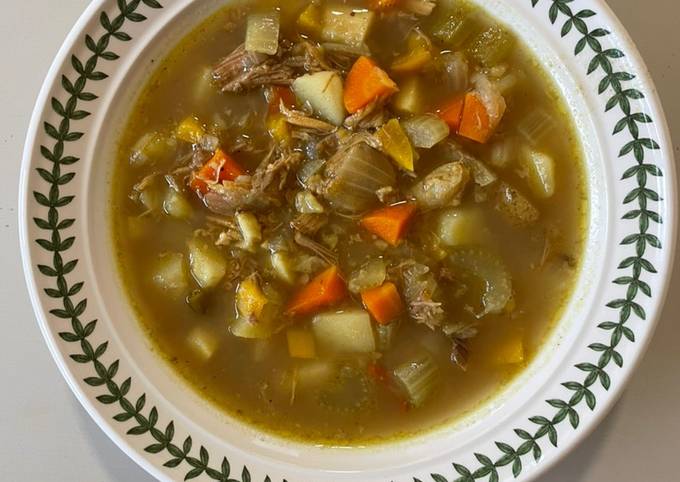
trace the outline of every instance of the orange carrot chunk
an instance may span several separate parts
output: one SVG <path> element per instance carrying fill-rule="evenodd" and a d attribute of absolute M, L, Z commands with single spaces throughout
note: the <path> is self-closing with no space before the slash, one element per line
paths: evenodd
<path fill-rule="evenodd" d="M 208 183 L 213 183 L 225 181 L 225 180 L 232 181 L 238 177 L 245 174 L 243 168 L 232 158 L 222 150 L 218 148 L 212 158 L 201 167 L 198 171 L 193 173 L 190 183 L 191 188 L 205 194 L 208 189 Z"/>
<path fill-rule="evenodd" d="M 390 282 L 386 282 L 381 286 L 360 292 L 363 304 L 376 321 L 382 325 L 387 325 L 396 319 L 403 311 L 404 307 L 400 296 L 394 283 Z"/>
<path fill-rule="evenodd" d="M 472 92 L 465 95 L 465 101 L 459 128 L 457 133 L 462 136 L 480 143 L 486 143 L 493 133 L 489 116 L 485 106 L 477 94 Z"/>
<path fill-rule="evenodd" d="M 437 114 L 449 127 L 452 132 L 457 132 L 460 126 L 465 102 L 465 95 L 459 95 L 443 105 L 437 112 Z"/>
<path fill-rule="evenodd" d="M 374 100 L 381 98 L 385 98 L 397 92 L 398 88 L 394 81 L 372 60 L 364 56 L 360 56 L 352 67 L 346 78 L 344 90 L 344 103 L 347 110 L 350 114 L 357 112 Z"/>
<path fill-rule="evenodd" d="M 416 205 L 411 203 L 400 204 L 378 209 L 368 214 L 362 218 L 360 222 L 363 227 L 370 232 L 378 236 L 393 246 L 397 246 L 405 234 L 409 224 L 416 210 Z"/>
<path fill-rule="evenodd" d="M 311 314 L 321 309 L 335 304 L 341 301 L 347 296 L 347 292 L 344 280 L 341 277 L 337 266 L 332 266 L 319 274 L 297 292 L 290 301 L 286 309 L 285 314 L 289 316 L 301 316 Z"/>

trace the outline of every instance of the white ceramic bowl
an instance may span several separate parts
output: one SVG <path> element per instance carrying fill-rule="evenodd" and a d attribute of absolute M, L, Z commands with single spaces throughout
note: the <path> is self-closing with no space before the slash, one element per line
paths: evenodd
<path fill-rule="evenodd" d="M 674 170 L 668 132 L 656 92 L 637 50 L 603 0 L 476 0 L 515 29 L 554 76 L 575 119 L 585 152 L 591 205 L 586 254 L 577 289 L 561 322 L 537 359 L 509 388 L 471 417 L 427 435 L 382 447 L 347 449 L 318 448 L 280 440 L 239 424 L 200 399 L 155 355 L 122 294 L 112 254 L 108 218 L 109 182 L 115 144 L 129 109 L 157 59 L 225 0 L 161 0 L 163 8 L 154 0 L 95 0 L 85 11 L 55 58 L 37 102 L 26 143 L 21 182 L 21 245 L 27 282 L 40 326 L 60 370 L 83 406 L 121 449 L 157 478 L 166 480 L 198 477 L 207 480 L 294 482 L 354 481 L 358 482 L 480 480 L 533 479 L 560 458 L 596 426 L 619 395 L 649 341 L 668 283 L 674 245 L 675 213 Z"/>

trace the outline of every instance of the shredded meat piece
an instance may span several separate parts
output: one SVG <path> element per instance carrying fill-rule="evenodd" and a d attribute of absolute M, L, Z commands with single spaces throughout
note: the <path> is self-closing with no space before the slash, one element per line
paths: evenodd
<path fill-rule="evenodd" d="M 344 122 L 344 126 L 353 130 L 375 128 L 382 126 L 387 120 L 387 114 L 384 105 L 384 99 L 376 99 L 370 103 L 365 107 L 357 112 L 347 117 Z"/>
<path fill-rule="evenodd" d="M 422 180 L 413 186 L 409 193 L 423 209 L 435 209 L 450 206 L 456 206 L 460 204 L 466 187 L 470 179 L 470 170 L 461 162 L 452 162 L 443 165 L 435 169 Z"/>
<path fill-rule="evenodd" d="M 233 92 L 237 93 L 268 85 L 290 85 L 296 77 L 294 69 L 281 61 L 280 57 L 269 57 L 263 54 L 247 52 L 243 43 L 216 65 L 213 71 L 213 78 L 222 92 Z"/>
<path fill-rule="evenodd" d="M 291 227 L 302 234 L 309 235 L 315 235 L 321 228 L 327 224 L 329 218 L 324 214 L 304 213 L 296 216 L 290 223 Z"/>
<path fill-rule="evenodd" d="M 259 211 L 282 204 L 278 193 L 286 184 L 289 172 L 301 162 L 303 156 L 297 152 L 291 152 L 283 153 L 273 161 L 274 148 L 265 157 L 252 176 L 241 176 L 234 181 L 225 181 L 221 183 L 208 184 L 208 191 L 203 198 L 204 203 L 212 212 L 223 215 L 231 215 L 239 210 L 244 209 Z M 279 178 L 278 185 L 273 184 L 277 177 Z"/>
<path fill-rule="evenodd" d="M 455 337 L 452 341 L 452 346 L 450 356 L 450 362 L 459 367 L 464 371 L 467 370 L 469 358 L 469 348 L 467 342 L 464 340 L 455 339 Z"/>
<path fill-rule="evenodd" d="M 300 246 L 310 251 L 330 265 L 338 265 L 338 256 L 332 251 L 319 243 L 299 232 L 296 232 L 294 238 L 295 242 Z"/>
<path fill-rule="evenodd" d="M 519 226 L 526 226 L 534 223 L 539 219 L 540 214 L 536 207 L 521 193 L 516 189 L 505 182 L 501 182 L 496 190 L 495 203 L 494 208 L 502 213 L 510 223 Z"/>
<path fill-rule="evenodd" d="M 334 125 L 307 115 L 306 113 L 286 107 L 282 100 L 280 103 L 280 111 L 284 116 L 289 124 L 296 126 L 305 128 L 320 134 L 328 134 L 333 132 L 337 129 Z"/>
<path fill-rule="evenodd" d="M 407 307 L 409 314 L 414 321 L 424 324 L 432 329 L 441 326 L 444 320 L 444 311 L 442 307 L 442 303 L 437 299 L 438 286 L 435 278 L 428 266 L 410 260 L 403 263 L 400 267 L 403 286 L 403 293 L 407 303 Z"/>
<path fill-rule="evenodd" d="M 334 70 L 333 67 L 326 62 L 324 49 L 306 40 L 302 40 L 294 45 L 290 50 L 290 56 L 284 61 L 286 65 L 296 69 L 301 69 L 308 73 L 312 73 L 322 71 Z"/>
<path fill-rule="evenodd" d="M 269 188 L 277 176 L 279 176 L 279 181 L 278 190 L 283 189 L 288 178 L 288 173 L 299 165 L 303 158 L 301 152 L 285 152 L 273 161 L 269 162 L 273 153 L 273 149 L 265 160 L 258 167 L 253 176 L 252 181 L 253 190 L 257 192 L 263 192 Z"/>

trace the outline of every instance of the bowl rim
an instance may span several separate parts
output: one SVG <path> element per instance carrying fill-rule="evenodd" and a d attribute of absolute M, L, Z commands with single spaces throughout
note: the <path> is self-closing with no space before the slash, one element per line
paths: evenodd
<path fill-rule="evenodd" d="M 659 319 L 660 313 L 670 287 L 669 283 L 677 239 L 676 182 L 676 171 L 669 128 L 653 81 L 636 46 L 621 23 L 604 0 L 582 0 L 580 4 L 591 6 L 607 20 L 629 64 L 644 87 L 645 101 L 651 112 L 657 132 L 661 158 L 665 159 L 663 185 L 670 187 L 664 191 L 666 240 L 671 241 L 664 246 L 663 276 L 654 283 L 661 289 L 651 300 L 653 314 L 648 318 L 643 343 L 638 343 L 618 382 L 612 388 L 592 418 L 578 429 L 576 435 L 572 437 L 554 454 L 536 465 L 525 480 L 538 477 L 571 452 L 575 446 L 586 438 L 609 412 L 621 395 L 625 386 L 642 359 Z M 69 33 L 55 57 L 38 96 L 29 126 L 24 149 L 20 179 L 19 207 L 20 241 L 25 278 L 33 307 L 42 333 L 60 371 L 81 404 L 107 435 L 138 464 L 159 480 L 168 476 L 144 453 L 132 446 L 128 437 L 122 436 L 113 429 L 111 420 L 105 418 L 92 396 L 85 393 L 79 381 L 70 367 L 65 353 L 57 345 L 56 333 L 51 331 L 47 319 L 48 315 L 43 307 L 30 251 L 29 218 L 31 197 L 29 191 L 29 180 L 35 168 L 34 153 L 44 112 L 48 107 L 51 89 L 57 83 L 61 68 L 67 61 L 69 55 L 86 30 L 87 26 L 106 5 L 111 4 L 113 0 L 93 0 L 86 8 Z M 551 0 L 555 6 L 561 0 Z M 536 3 L 542 0 L 531 0 Z"/>

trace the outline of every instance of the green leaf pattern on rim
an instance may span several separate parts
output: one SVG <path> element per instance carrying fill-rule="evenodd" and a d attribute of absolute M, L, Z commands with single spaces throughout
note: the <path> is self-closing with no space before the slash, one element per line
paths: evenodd
<path fill-rule="evenodd" d="M 87 307 L 87 298 L 77 299 L 85 283 L 71 283 L 67 278 L 79 262 L 66 256 L 76 239 L 64 233 L 75 224 L 75 219 L 61 219 L 59 210 L 73 202 L 75 196 L 62 194 L 61 189 L 75 178 L 77 172 L 65 172 L 80 159 L 67 154 L 67 144 L 79 141 L 85 134 L 73 129 L 72 123 L 86 118 L 91 114 L 81 108 L 82 104 L 95 101 L 98 97 L 86 89 L 89 83 L 107 80 L 107 74 L 97 69 L 102 61 L 113 62 L 120 57 L 110 49 L 112 41 L 128 42 L 133 38 L 122 29 L 129 22 L 144 22 L 148 18 L 139 11 L 145 6 L 150 12 L 163 7 L 157 0 L 116 0 L 119 14 L 112 19 L 103 11 L 98 20 L 105 33 L 97 40 L 86 34 L 85 45 L 92 54 L 85 62 L 74 55 L 70 58 L 75 77 L 62 76 L 61 85 L 68 99 L 51 98 L 51 108 L 61 119 L 58 126 L 43 122 L 44 133 L 55 141 L 51 147 L 40 146 L 41 156 L 50 163 L 51 169 L 37 168 L 36 172 L 48 186 L 44 192 L 32 192 L 37 204 L 47 209 L 47 218 L 33 218 L 37 227 L 50 235 L 34 242 L 52 254 L 52 266 L 38 265 L 38 270 L 54 284 L 44 290 L 47 296 L 61 301 L 61 307 L 49 311 L 54 317 L 70 321 L 70 330 L 58 334 L 63 341 L 79 345 L 79 351 L 69 355 L 75 363 L 91 365 L 95 372 L 83 381 L 93 388 L 102 387 L 106 391 L 95 397 L 101 404 L 119 406 L 120 412 L 113 417 L 117 422 L 130 424 L 127 435 L 148 437 L 150 444 L 143 449 L 148 453 L 168 455 L 164 467 L 183 469 L 185 481 L 204 475 L 214 480 L 228 482 L 251 482 L 250 470 L 244 466 L 239 476 L 234 476 L 228 459 L 224 456 L 219 466 L 211 466 L 211 456 L 204 446 L 197 446 L 189 435 L 182 442 L 176 437 L 174 422 L 161 422 L 157 407 L 148 408 L 145 394 L 131 399 L 132 381 L 129 377 L 118 383 L 119 359 L 107 364 L 103 361 L 109 342 L 93 346 L 89 339 L 96 329 L 97 319 L 83 324 Z M 541 459 L 546 438 L 554 447 L 558 445 L 557 425 L 568 423 L 575 430 L 580 424 L 579 410 L 594 410 L 597 402 L 592 387 L 598 383 L 606 390 L 610 389 L 612 363 L 622 368 L 624 360 L 617 348 L 622 341 L 635 342 L 635 334 L 628 324 L 632 315 L 643 321 L 646 317 L 645 309 L 637 300 L 640 295 L 652 297 L 651 287 L 642 277 L 657 271 L 645 255 L 649 248 L 661 249 L 659 237 L 649 232 L 650 225 L 663 223 L 653 204 L 661 201 L 658 193 L 646 186 L 649 178 L 663 176 L 660 167 L 645 161 L 646 151 L 660 149 L 654 139 L 640 137 L 639 124 L 653 123 L 646 113 L 634 111 L 633 102 L 644 98 L 643 92 L 625 85 L 635 78 L 632 74 L 617 70 L 614 61 L 626 55 L 617 48 L 604 49 L 600 40 L 611 34 L 603 28 L 590 28 L 587 20 L 597 15 L 589 9 L 573 12 L 570 6 L 573 0 L 550 0 L 548 15 L 552 25 L 564 18 L 560 33 L 563 38 L 575 30 L 580 37 L 575 46 L 574 55 L 594 54 L 587 67 L 587 75 L 602 74 L 597 93 L 610 95 L 606 104 L 606 112 L 618 108 L 624 116 L 616 123 L 612 136 L 627 132 L 629 138 L 620 150 L 619 157 L 636 161 L 623 175 L 623 179 L 635 179 L 636 185 L 624 199 L 624 204 L 633 206 L 622 218 L 628 220 L 638 220 L 638 231 L 625 237 L 620 244 L 634 246 L 634 252 L 617 266 L 627 272 L 612 282 L 625 288 L 625 295 L 606 304 L 618 313 L 618 321 L 605 321 L 597 326 L 610 334 L 609 344 L 595 343 L 588 346 L 598 356 L 596 361 L 579 363 L 575 367 L 584 374 L 583 380 L 561 383 L 567 392 L 566 400 L 554 399 L 545 401 L 555 411 L 551 417 L 535 416 L 528 419 L 534 430 L 514 429 L 517 439 L 512 442 L 498 442 L 493 456 L 474 453 L 478 465 L 472 468 L 453 462 L 450 477 L 434 473 L 430 475 L 433 482 L 473 482 L 477 480 L 499 481 L 503 469 L 517 478 L 523 470 L 523 460 L 533 463 Z M 529 0 L 535 8 L 541 0 Z M 273 482 L 267 475 L 263 482 Z"/>

